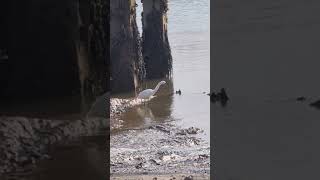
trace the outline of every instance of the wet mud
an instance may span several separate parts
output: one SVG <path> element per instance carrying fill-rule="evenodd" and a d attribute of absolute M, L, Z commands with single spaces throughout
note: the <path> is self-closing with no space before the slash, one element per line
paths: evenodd
<path fill-rule="evenodd" d="M 149 174 L 174 174 L 178 173 L 191 174 L 196 174 L 209 175 L 210 171 L 210 147 L 208 143 L 195 135 L 202 132 L 199 128 L 192 127 L 185 129 L 177 127 L 170 123 L 162 123 L 164 124 L 154 125 L 143 129 L 129 130 L 125 132 L 113 134 L 110 139 L 111 148 L 110 151 L 110 163 L 111 167 L 110 171 L 113 176 L 129 174 L 138 174 L 142 175 Z"/>

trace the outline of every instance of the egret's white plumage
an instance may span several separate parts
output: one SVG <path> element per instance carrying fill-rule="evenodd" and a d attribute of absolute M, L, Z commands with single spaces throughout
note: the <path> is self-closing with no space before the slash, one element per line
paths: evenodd
<path fill-rule="evenodd" d="M 154 89 L 148 89 L 144 90 L 138 94 L 137 98 L 142 99 L 150 99 L 158 90 L 160 86 L 166 83 L 165 81 L 161 81 L 161 83 L 160 81 Z"/>

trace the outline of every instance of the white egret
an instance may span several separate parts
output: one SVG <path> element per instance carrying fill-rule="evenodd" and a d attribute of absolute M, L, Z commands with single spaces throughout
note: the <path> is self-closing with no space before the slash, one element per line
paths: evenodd
<path fill-rule="evenodd" d="M 139 99 L 145 99 L 145 100 L 149 99 L 157 92 L 161 85 L 165 84 L 167 82 L 163 81 L 160 81 L 154 89 L 147 89 L 140 92 L 137 97 Z"/>

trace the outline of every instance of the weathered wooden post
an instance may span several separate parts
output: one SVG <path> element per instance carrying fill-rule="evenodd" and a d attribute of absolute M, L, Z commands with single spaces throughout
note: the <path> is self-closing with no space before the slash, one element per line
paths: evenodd
<path fill-rule="evenodd" d="M 138 29 L 136 22 L 136 0 L 111 0 L 110 3 L 110 12 L 111 10 L 110 19 L 110 43 L 111 49 L 110 48 L 111 57 L 110 55 L 111 63 L 111 92 L 120 92 L 131 91 L 135 90 L 139 83 L 144 77 L 144 64 L 143 64 L 140 39 Z"/>
<path fill-rule="evenodd" d="M 170 47 L 168 39 L 167 28 L 167 22 L 168 0 L 142 0 L 143 6 L 143 13 L 142 17 L 143 21 L 142 23 L 143 27 L 143 53 L 146 70 L 146 75 L 148 79 L 159 78 L 167 77 L 170 74 L 172 66 L 172 59 Z"/>

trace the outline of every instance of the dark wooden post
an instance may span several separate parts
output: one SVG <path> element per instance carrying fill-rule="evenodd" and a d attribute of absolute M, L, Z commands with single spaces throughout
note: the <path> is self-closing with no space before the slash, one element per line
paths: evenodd
<path fill-rule="evenodd" d="M 117 0 L 113 1 L 110 1 L 111 8 L 110 21 L 110 42 L 111 50 L 110 48 L 111 56 L 111 92 L 117 92 L 134 91 L 138 85 L 140 81 L 144 78 L 144 64 L 143 64 L 140 39 L 138 29 L 136 22 L 136 0 Z"/>
<path fill-rule="evenodd" d="M 143 53 L 146 70 L 146 74 L 147 78 L 151 79 L 156 78 L 162 78 L 166 77 L 170 74 L 172 66 L 172 59 L 170 47 L 168 39 L 167 28 L 167 16 L 168 4 L 167 0 L 143 0 L 143 35 Z"/>

